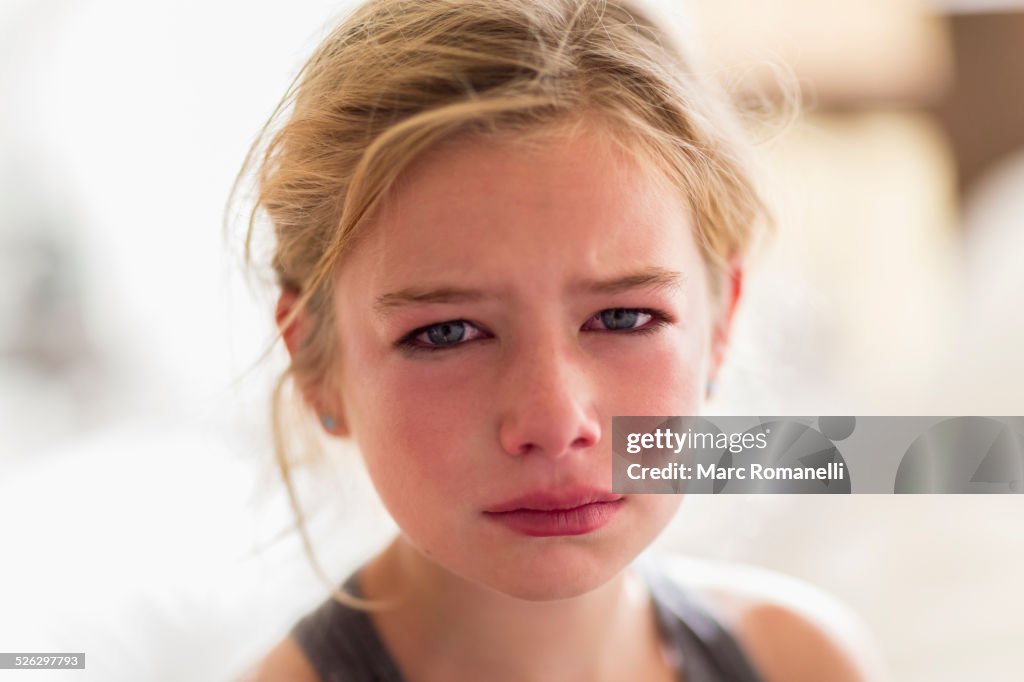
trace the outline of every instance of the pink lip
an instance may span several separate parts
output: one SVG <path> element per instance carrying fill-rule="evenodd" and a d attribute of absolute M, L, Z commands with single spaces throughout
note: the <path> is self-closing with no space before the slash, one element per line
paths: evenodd
<path fill-rule="evenodd" d="M 624 496 L 597 489 L 587 488 L 574 488 L 558 491 L 542 491 L 518 497 L 499 504 L 485 511 L 486 515 L 493 520 L 523 534 L 536 537 L 586 534 L 601 528 L 609 522 L 624 502 Z"/>

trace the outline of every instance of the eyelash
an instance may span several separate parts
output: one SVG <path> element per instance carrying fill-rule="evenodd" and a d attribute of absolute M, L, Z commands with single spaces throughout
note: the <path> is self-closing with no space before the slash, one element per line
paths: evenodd
<path fill-rule="evenodd" d="M 456 322 L 475 326 L 472 322 L 462 319 L 448 320 L 420 327 L 410 332 L 394 344 L 404 349 L 414 352 L 431 352 L 446 351 L 459 348 L 473 342 L 469 341 L 437 346 L 421 345 L 415 341 L 416 337 L 439 325 Z M 645 308 L 611 308 L 602 310 L 589 318 L 588 322 L 593 319 L 608 311 L 621 310 L 650 315 L 652 319 L 644 326 L 639 328 L 622 330 L 586 330 L 590 331 L 601 331 L 614 334 L 651 334 L 674 320 L 667 314 L 657 310 Z"/>

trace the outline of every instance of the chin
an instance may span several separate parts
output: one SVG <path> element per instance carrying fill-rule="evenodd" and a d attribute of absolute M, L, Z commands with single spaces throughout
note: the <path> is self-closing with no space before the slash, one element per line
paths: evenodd
<path fill-rule="evenodd" d="M 510 597 L 535 602 L 569 599 L 588 593 L 607 583 L 626 567 L 635 556 L 631 553 L 626 556 L 617 551 L 615 556 L 605 556 L 580 547 L 551 547 L 532 555 L 511 558 L 498 567 L 489 567 L 488 574 L 479 581 L 483 584 Z"/>
<path fill-rule="evenodd" d="M 523 586 L 513 591 L 504 592 L 509 596 L 526 601 L 537 602 L 546 602 L 570 599 L 589 593 L 608 582 L 612 576 L 608 576 L 607 580 L 569 582 L 563 581 L 550 584 L 542 584 L 536 583 Z"/>

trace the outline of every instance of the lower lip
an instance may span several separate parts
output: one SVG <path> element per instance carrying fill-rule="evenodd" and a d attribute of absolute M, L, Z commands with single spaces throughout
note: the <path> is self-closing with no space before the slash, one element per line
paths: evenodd
<path fill-rule="evenodd" d="M 624 498 L 615 501 L 591 503 L 570 509 L 545 511 L 523 509 L 507 512 L 487 513 L 488 517 L 512 530 L 528 536 L 541 537 L 582 535 L 595 531 L 609 523 L 624 502 Z"/>

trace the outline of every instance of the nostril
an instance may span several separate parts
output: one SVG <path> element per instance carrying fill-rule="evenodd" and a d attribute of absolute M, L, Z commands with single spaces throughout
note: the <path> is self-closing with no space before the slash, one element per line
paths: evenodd
<path fill-rule="evenodd" d="M 515 454 L 521 455 L 525 455 L 529 454 L 537 448 L 532 443 L 526 443 L 521 445 L 518 452 Z"/>
<path fill-rule="evenodd" d="M 572 444 L 572 448 L 580 449 L 590 447 L 594 445 L 594 441 L 591 437 L 587 436 L 581 436 L 575 440 Z"/>

